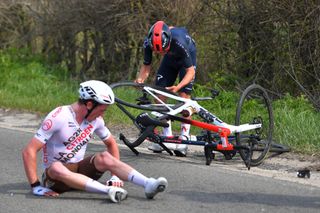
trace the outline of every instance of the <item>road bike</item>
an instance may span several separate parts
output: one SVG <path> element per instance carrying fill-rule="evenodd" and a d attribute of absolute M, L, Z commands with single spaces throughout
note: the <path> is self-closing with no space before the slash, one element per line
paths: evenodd
<path fill-rule="evenodd" d="M 269 151 L 280 153 L 290 151 L 289 147 L 280 144 L 272 143 L 272 139 L 274 126 L 274 120 L 271 102 L 265 89 L 257 84 L 253 84 L 247 87 L 242 93 L 236 108 L 235 124 L 229 124 L 225 122 L 199 104 L 198 102 L 215 98 L 220 92 L 216 90 L 212 90 L 211 97 L 196 97 L 189 99 L 183 98 L 163 88 L 144 84 L 139 84 L 131 82 L 119 82 L 110 85 L 115 94 L 115 100 L 117 105 L 133 122 L 140 132 L 138 138 L 132 142 L 127 139 L 124 134 L 120 133 L 120 139 L 137 155 L 140 153 L 135 148 L 147 139 L 150 141 L 158 144 L 171 155 L 173 155 L 172 151 L 166 147 L 164 143 L 186 144 L 191 145 L 203 146 L 206 160 L 206 165 L 210 165 L 215 156 L 215 152 L 221 152 L 227 159 L 231 159 L 236 153 L 239 153 L 247 168 L 260 165 L 266 157 Z M 168 127 L 166 120 L 176 121 L 186 123 L 201 129 L 200 133 L 197 134 L 192 137 L 180 138 L 177 136 L 164 136 L 156 132 L 156 127 Z M 144 111 L 135 117 L 126 107 L 142 110 Z M 192 114 L 197 115 L 202 120 L 188 119 L 186 117 Z"/>

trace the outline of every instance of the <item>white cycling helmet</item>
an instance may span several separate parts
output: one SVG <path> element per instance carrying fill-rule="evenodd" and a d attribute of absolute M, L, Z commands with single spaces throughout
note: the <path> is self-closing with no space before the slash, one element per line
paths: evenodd
<path fill-rule="evenodd" d="M 80 95 L 80 99 L 85 100 L 93 100 L 100 104 L 105 104 L 110 105 L 108 104 L 113 104 L 115 99 L 114 94 L 111 88 L 105 83 L 101 81 L 95 80 L 90 80 L 80 84 L 79 95 Z"/>

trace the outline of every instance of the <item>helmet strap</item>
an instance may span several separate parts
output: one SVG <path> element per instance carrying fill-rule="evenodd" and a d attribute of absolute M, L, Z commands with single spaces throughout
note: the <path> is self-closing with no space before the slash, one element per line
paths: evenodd
<path fill-rule="evenodd" d="M 86 120 L 87 118 L 91 113 L 98 105 L 98 102 L 94 101 L 92 101 L 92 103 L 93 105 L 91 109 L 87 109 L 87 113 L 85 117 Z M 87 102 L 85 105 L 87 106 Z"/>

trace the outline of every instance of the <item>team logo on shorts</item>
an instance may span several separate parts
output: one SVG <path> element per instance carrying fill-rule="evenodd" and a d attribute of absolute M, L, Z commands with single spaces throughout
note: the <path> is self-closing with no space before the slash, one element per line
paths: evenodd
<path fill-rule="evenodd" d="M 52 125 L 52 120 L 50 119 L 48 119 L 44 121 L 42 125 L 42 129 L 45 131 L 49 131 L 47 130 L 51 129 Z"/>
<path fill-rule="evenodd" d="M 162 75 L 158 74 L 157 75 L 156 79 L 157 77 L 157 81 L 159 81 L 164 77 Z"/>

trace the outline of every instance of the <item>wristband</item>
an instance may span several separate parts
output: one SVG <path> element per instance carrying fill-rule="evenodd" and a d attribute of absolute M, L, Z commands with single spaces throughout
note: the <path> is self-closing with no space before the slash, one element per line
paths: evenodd
<path fill-rule="evenodd" d="M 31 184 L 30 183 L 31 188 L 33 188 L 41 185 L 39 181 L 37 179 L 37 181 Z"/>

